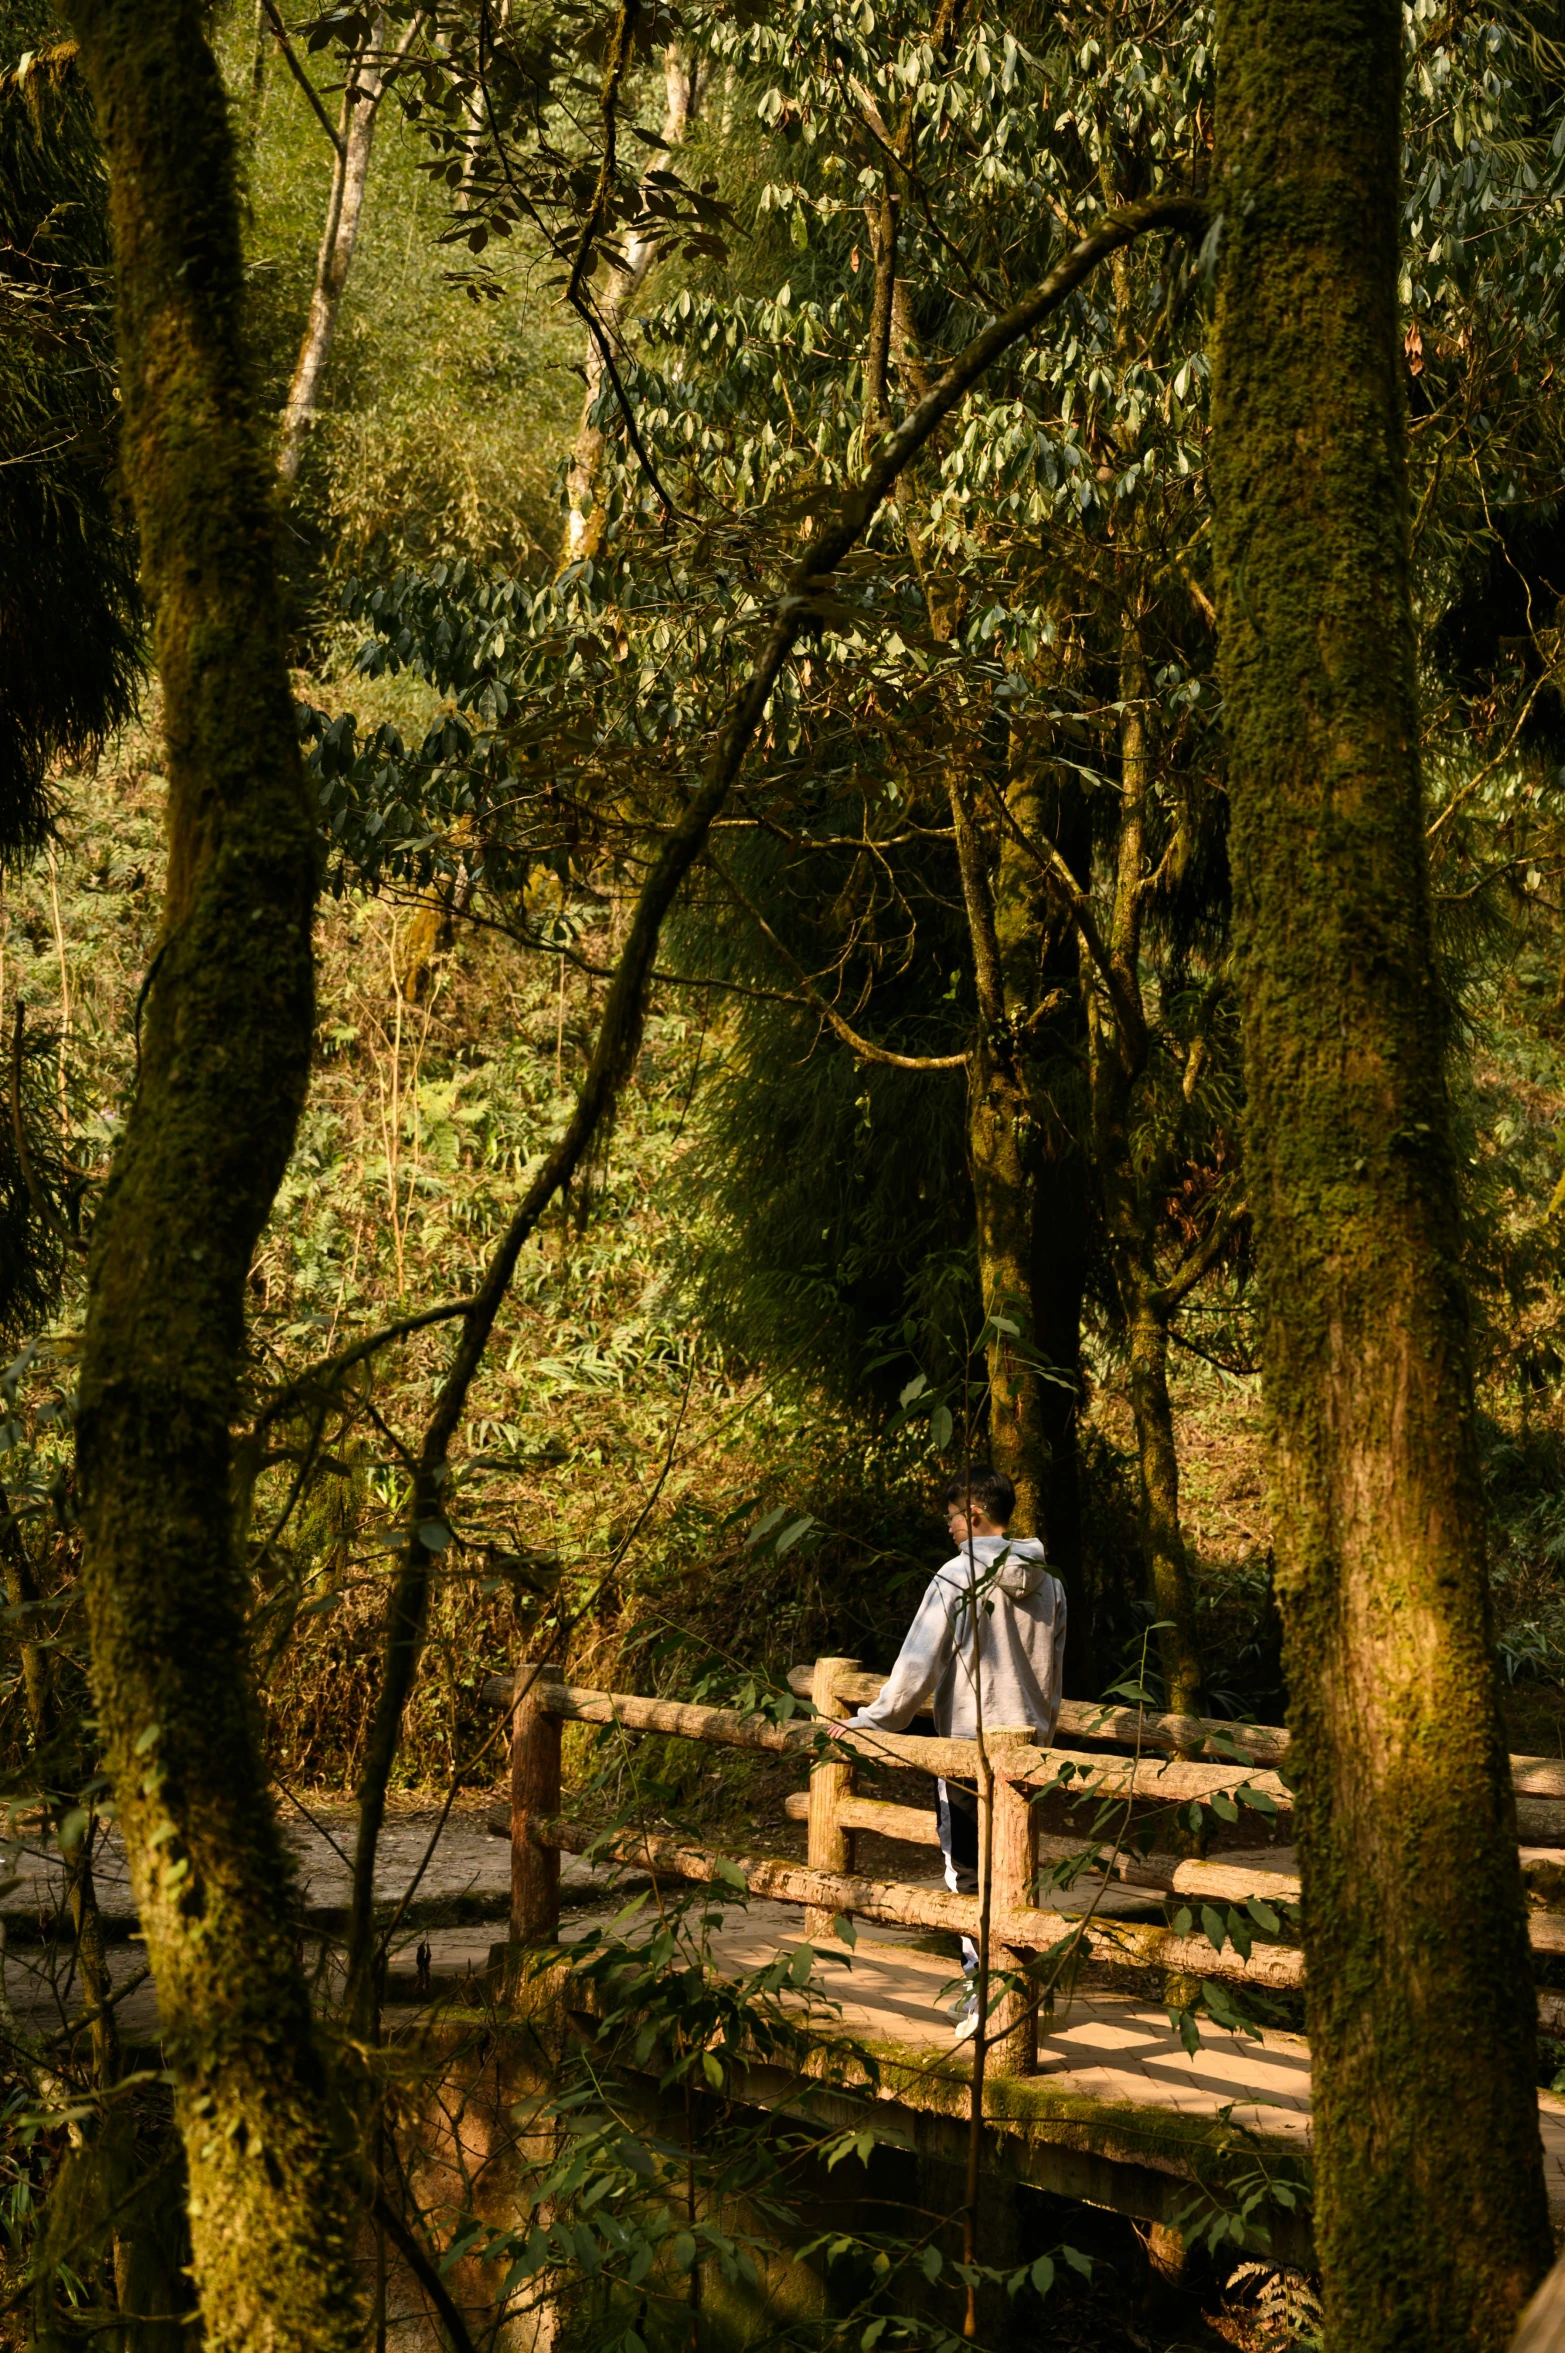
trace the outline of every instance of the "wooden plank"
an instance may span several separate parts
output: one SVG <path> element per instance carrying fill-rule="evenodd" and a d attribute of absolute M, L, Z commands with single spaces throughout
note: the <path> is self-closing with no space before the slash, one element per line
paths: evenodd
<path fill-rule="evenodd" d="M 561 1817 L 531 1824 L 531 1836 L 576 1853 L 586 1853 L 700 1883 L 722 1882 L 735 1869 L 752 1894 L 838 1913 L 978 1936 L 980 1905 L 977 1896 L 949 1894 L 946 1890 L 809 1870 L 807 1865 L 687 1846 L 669 1835 L 627 1832 L 610 1835 Z M 1294 1947 L 1257 1945 L 1247 1961 L 1226 1944 L 1221 1951 L 1204 1936 L 1181 1936 L 1156 1924 L 1084 1919 L 1033 1909 L 994 1908 L 991 1914 L 991 1936 L 998 1944 L 1043 1951 L 1076 1934 L 1088 1939 L 1092 1961 L 1231 1979 L 1280 1990 L 1303 1984 L 1303 1954 Z"/>

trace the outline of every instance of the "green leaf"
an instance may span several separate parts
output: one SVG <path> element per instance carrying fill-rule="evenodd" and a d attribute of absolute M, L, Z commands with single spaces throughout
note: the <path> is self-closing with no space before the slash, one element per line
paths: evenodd
<path fill-rule="evenodd" d="M 1221 1951 L 1227 1936 L 1227 1923 L 1223 1915 L 1210 1905 L 1202 1905 L 1201 1920 L 1204 1933 L 1217 1950 Z"/>
<path fill-rule="evenodd" d="M 1282 1925 L 1278 1913 L 1262 1899 L 1252 1896 L 1247 1901 L 1247 1909 L 1251 1917 L 1264 1932 L 1273 1935 L 1280 1934 Z"/>
<path fill-rule="evenodd" d="M 1084 2277 L 1091 2278 L 1093 2270 L 1093 2260 L 1087 2255 L 1066 2244 L 1060 2249 L 1065 2261 Z"/>
<path fill-rule="evenodd" d="M 712 2051 L 702 2053 L 702 2070 L 707 2082 L 714 2091 L 721 2091 L 724 2083 L 724 2073 L 720 2062 Z"/>
<path fill-rule="evenodd" d="M 931 2243 L 922 2250 L 920 2258 L 921 2267 L 927 2280 L 932 2283 L 937 2280 L 943 2267 L 943 2260 L 940 2250 Z"/>
<path fill-rule="evenodd" d="M 781 1558 L 799 1542 L 816 1524 L 814 1515 L 806 1514 L 789 1525 L 778 1538 L 774 1549 L 776 1557 Z"/>
<path fill-rule="evenodd" d="M 1036 2259 L 1031 2268 L 1031 2284 L 1040 2295 L 1047 2295 L 1052 2288 L 1055 2277 L 1055 2265 L 1051 2257 L 1046 2254 Z"/>
<path fill-rule="evenodd" d="M 442 1520 L 430 1519 L 420 1523 L 417 1532 L 420 1543 L 426 1551 L 437 1555 L 449 1547 L 452 1540 L 451 1530 Z"/>
<path fill-rule="evenodd" d="M 1238 1808 L 1234 1800 L 1225 1790 L 1213 1790 L 1210 1800 L 1213 1809 L 1222 1820 L 1231 1823 L 1238 1821 Z"/>
<path fill-rule="evenodd" d="M 953 1432 L 953 1417 L 948 1406 L 940 1403 L 933 1411 L 930 1418 L 930 1433 L 933 1446 L 941 1452 L 950 1445 Z"/>
<path fill-rule="evenodd" d="M 675 2263 L 681 2271 L 688 2273 L 694 2266 L 696 2259 L 696 2242 L 689 2230 L 681 2230 L 675 2234 L 672 2245 L 672 2252 Z"/>
<path fill-rule="evenodd" d="M 856 1927 L 851 1917 L 845 1914 L 838 1914 L 833 1918 L 830 1935 L 837 1941 L 852 1949 L 856 1947 L 857 1939 Z"/>

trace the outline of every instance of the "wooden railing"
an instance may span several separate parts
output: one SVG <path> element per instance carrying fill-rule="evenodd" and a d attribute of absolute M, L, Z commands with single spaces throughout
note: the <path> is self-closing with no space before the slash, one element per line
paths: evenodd
<path fill-rule="evenodd" d="M 807 1936 L 826 1936 L 839 1915 L 978 1936 L 984 1893 L 964 1896 L 925 1884 L 867 1878 L 856 1871 L 856 1836 L 864 1830 L 917 1845 L 938 1846 L 933 1811 L 861 1796 L 855 1787 L 858 1757 L 979 1786 L 981 1857 L 988 1852 L 990 1946 L 1001 1992 L 987 2022 L 989 2071 L 1024 2075 L 1036 2069 L 1036 2007 L 1020 1978 L 1028 1960 L 1077 1933 L 1089 1936 L 1092 1960 L 1284 1989 L 1303 1985 L 1303 1954 L 1295 1944 L 1256 1941 L 1249 1952 L 1156 1924 L 1058 1913 L 1035 1902 L 1039 1865 L 1102 1853 L 1121 1883 L 1194 1904 L 1298 1903 L 1298 1879 L 1262 1859 L 1214 1863 L 1042 1834 L 1034 1801 L 1042 1791 L 1165 1804 L 1257 1797 L 1285 1811 L 1292 1795 L 1276 1767 L 1287 1759 L 1287 1731 L 1064 1702 L 1053 1748 L 1041 1750 L 1027 1727 L 988 1728 L 982 1745 L 989 1775 L 981 1773 L 979 1742 L 854 1729 L 842 1720 L 883 1687 L 856 1659 L 828 1657 L 792 1671 L 789 1682 L 813 1713 L 784 1723 L 723 1708 L 566 1685 L 532 1663 L 490 1681 L 485 1696 L 513 1708 L 511 1810 L 513 1945 L 553 1944 L 559 1931 L 559 1855 L 584 1852 L 695 1882 L 730 1881 L 736 1867 L 752 1895 L 800 1904 Z M 787 1814 L 807 1821 L 807 1860 L 724 1854 L 655 1832 L 607 1833 L 562 1813 L 561 1732 L 567 1720 L 798 1756 L 810 1766 L 809 1789 L 788 1797 Z M 1512 1758 L 1522 1837 L 1565 1849 L 1565 1760 Z M 1565 1914 L 1531 1913 L 1533 1949 L 1565 1953 Z M 1565 1994 L 1539 1993 L 1540 2018 L 1549 2031 L 1565 2031 Z M 986 1830 L 984 1780 L 992 1780 L 992 1822 Z"/>

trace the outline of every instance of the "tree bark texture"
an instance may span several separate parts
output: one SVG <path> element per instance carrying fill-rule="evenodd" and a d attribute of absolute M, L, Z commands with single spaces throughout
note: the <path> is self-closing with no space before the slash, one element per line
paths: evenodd
<path fill-rule="evenodd" d="M 276 583 L 271 478 L 243 364 L 240 240 L 226 100 L 196 0 L 78 0 L 71 8 L 110 164 L 126 473 L 135 497 L 165 703 L 169 865 L 165 923 L 143 1022 L 141 1078 L 93 1237 L 78 1426 L 84 1570 L 96 1703 L 160 2009 L 188 2169 L 193 2268 L 208 2347 L 345 2353 L 360 2340 L 344 2170 L 330 2127 L 327 2079 L 294 1946 L 294 1891 L 268 1793 L 250 1679 L 243 1572 L 231 1523 L 230 1446 L 244 1345 L 243 1292 L 252 1252 L 288 1157 L 307 1080 L 313 1010 L 310 934 L 318 854 L 292 717 Z"/>
<path fill-rule="evenodd" d="M 991 877 L 965 780 L 952 778 L 951 801 L 977 983 L 979 1032 L 968 1063 L 968 1146 L 974 1191 L 989 1387 L 989 1451 L 992 1464 L 1012 1480 L 1016 1497 L 1012 1532 L 1031 1536 L 1043 1529 L 1048 1452 L 1032 1308 L 1037 1133 L 1011 1001 L 1026 967 L 1037 970 L 1037 937 L 1028 920 L 1036 912 L 1012 862 L 1002 859 Z"/>
<path fill-rule="evenodd" d="M 379 106 L 387 82 L 383 54 L 388 35 L 385 12 L 376 12 L 366 48 L 357 55 L 344 90 L 331 185 L 307 321 L 288 392 L 279 433 L 278 471 L 289 488 L 296 482 L 349 275 L 358 234 Z M 419 22 L 416 18 L 401 46 L 405 50 Z"/>
<path fill-rule="evenodd" d="M 1178 1456 L 1167 1377 L 1168 1336 L 1157 1267 L 1157 1170 L 1140 1167 L 1132 1128 L 1136 1090 L 1147 1069 L 1147 1030 L 1141 995 L 1141 954 L 1145 887 L 1147 812 L 1153 758 L 1147 719 L 1150 693 L 1134 610 L 1125 617 L 1121 653 L 1121 795 L 1110 950 L 1121 999 L 1113 1008 L 1094 996 L 1089 1051 L 1095 1149 L 1108 1243 L 1128 1349 L 1130 1398 L 1136 1435 L 1142 1530 L 1150 1601 L 1159 1625 L 1159 1645 L 1168 1711 L 1198 1716 L 1203 1705 L 1203 1672 L 1196 1629 L 1194 1588 L 1180 1519 Z"/>
<path fill-rule="evenodd" d="M 1219 606 L 1248 1101 L 1246 1155 L 1265 1307 L 1264 1360 L 1273 1438 L 1278 1567 L 1301 1795 L 1297 1818 L 1308 1953 L 1321 2256 L 1329 2342 L 1355 2353 L 1472 2353 L 1499 2345 L 1550 2258 L 1534 2090 L 1534 2020 L 1513 1807 L 1493 1673 L 1460 1229 L 1424 847 L 1397 297 L 1402 8 L 1385 0 L 1220 0 L 1219 197 L 1223 221 L 1212 428 Z"/>
<path fill-rule="evenodd" d="M 601 546 L 606 517 L 597 495 L 607 437 L 594 417 L 608 375 L 599 338 L 589 332 L 584 360 L 586 391 L 567 476 L 567 515 L 561 564 L 566 565 L 596 556 Z M 656 258 L 657 242 L 642 229 L 633 229 L 625 240 L 620 266 L 608 266 L 604 285 L 594 298 L 598 330 L 613 350 L 622 345 L 626 320 Z M 666 106 L 660 149 L 654 152 L 643 183 L 643 203 L 651 192 L 650 174 L 667 171 L 672 151 L 681 143 L 698 103 L 697 67 L 686 58 L 678 43 L 669 43 L 664 59 Z"/>

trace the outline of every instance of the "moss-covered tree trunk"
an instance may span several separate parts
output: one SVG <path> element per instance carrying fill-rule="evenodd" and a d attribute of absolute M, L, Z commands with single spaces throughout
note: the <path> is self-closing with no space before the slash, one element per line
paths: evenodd
<path fill-rule="evenodd" d="M 1247 1168 L 1266 1309 L 1264 1356 L 1274 1447 L 1278 1572 L 1302 1791 L 1299 1816 L 1314 2061 L 1319 2248 L 1325 2276 L 1328 2340 L 1343 2353 L 1492 2353 L 1550 2256 L 1534 2091 L 1535 2029 L 1514 1817 L 1492 1662 L 1460 1231 L 1424 849 L 1397 307 L 1401 6 L 1391 0 L 1220 0 L 1219 176 L 1222 238 L 1212 414 L 1219 595 L 1248 1095 Z"/>
<path fill-rule="evenodd" d="M 312 816 L 295 740 L 275 579 L 271 483 L 242 364 L 239 233 L 225 101 L 197 0 L 75 0 L 71 7 L 110 164 L 126 471 L 156 615 L 168 776 L 169 881 L 164 931 L 143 1018 L 141 1079 L 94 1236 L 78 1427 L 87 1599 L 97 1706 L 160 2008 L 188 2168 L 193 2267 L 207 2346 L 331 2353 L 360 2343 L 344 2165 L 331 2137 L 327 2084 L 294 1945 L 292 1889 L 262 1763 L 245 1633 L 245 1584 L 231 1526 L 229 1479 L 248 1263 L 286 1162 L 306 1084 L 312 1022 L 311 925 L 316 865 Z"/>

